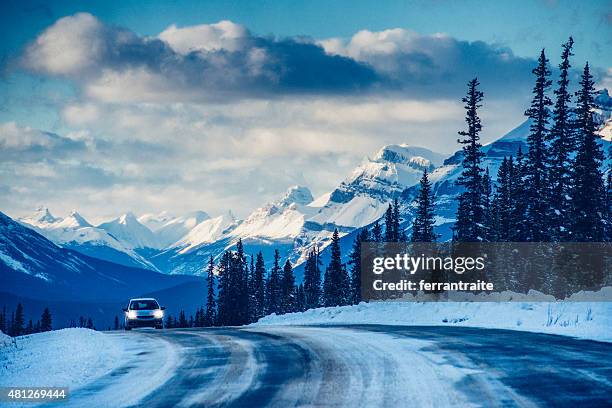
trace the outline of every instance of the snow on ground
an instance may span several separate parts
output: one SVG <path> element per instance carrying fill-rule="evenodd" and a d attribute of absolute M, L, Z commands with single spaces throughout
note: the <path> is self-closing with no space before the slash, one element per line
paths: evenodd
<path fill-rule="evenodd" d="M 14 341 L 7 344 L 0 344 L 0 386 L 57 386 L 73 388 L 104 374 L 117 365 L 123 353 L 123 345 L 111 336 L 91 330 L 82 328 L 72 328 L 17 337 Z"/>
<path fill-rule="evenodd" d="M 0 386 L 68 387 L 71 395 L 66 406 L 94 406 L 98 407 L 131 406 L 167 381 L 173 374 L 180 361 L 179 351 L 169 342 L 161 338 L 138 333 L 126 333 L 122 332 L 104 333 L 82 328 L 71 328 L 11 338 L 0 332 Z M 147 381 L 123 381 L 116 373 L 129 369 L 133 378 Z M 105 386 L 106 392 L 97 392 L 96 384 Z"/>
<path fill-rule="evenodd" d="M 269 315 L 260 320 L 252 326 L 275 325 L 346 324 L 428 325 L 482 327 L 548 333 L 601 341 L 612 342 L 612 304 L 611 300 L 612 288 L 605 288 L 598 292 L 600 297 L 609 301 L 596 302 L 592 294 L 579 293 L 566 301 L 556 301 L 541 302 L 527 301 L 528 297 L 523 294 L 525 301 L 469 302 L 420 302 L 396 301 L 361 303 L 359 305 L 311 309 L 305 312 L 282 315 Z M 585 298 L 592 301 L 580 301 Z"/>

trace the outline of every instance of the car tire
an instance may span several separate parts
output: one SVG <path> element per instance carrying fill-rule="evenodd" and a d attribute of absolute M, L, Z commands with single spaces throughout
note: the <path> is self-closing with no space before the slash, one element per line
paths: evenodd
<path fill-rule="evenodd" d="M 155 329 L 163 329 L 163 326 L 155 326 Z"/>
<path fill-rule="evenodd" d="M 133 329 L 129 326 L 125 326 L 125 330 L 128 331 L 132 330 Z"/>

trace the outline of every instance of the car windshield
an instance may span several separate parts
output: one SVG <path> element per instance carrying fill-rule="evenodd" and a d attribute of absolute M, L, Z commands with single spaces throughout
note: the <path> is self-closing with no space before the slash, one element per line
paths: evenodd
<path fill-rule="evenodd" d="M 154 300 L 134 300 L 132 301 L 131 301 L 129 309 L 132 310 L 146 310 L 159 309 L 159 307 L 158 303 Z"/>

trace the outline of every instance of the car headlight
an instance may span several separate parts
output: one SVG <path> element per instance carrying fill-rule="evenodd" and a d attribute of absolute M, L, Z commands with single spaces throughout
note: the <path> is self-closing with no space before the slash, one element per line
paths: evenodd
<path fill-rule="evenodd" d="M 154 317 L 158 319 L 164 318 L 163 317 L 163 311 L 158 309 L 154 311 Z"/>
<path fill-rule="evenodd" d="M 137 312 L 134 310 L 129 310 L 127 313 L 128 320 L 129 319 L 136 319 L 137 317 Z"/>

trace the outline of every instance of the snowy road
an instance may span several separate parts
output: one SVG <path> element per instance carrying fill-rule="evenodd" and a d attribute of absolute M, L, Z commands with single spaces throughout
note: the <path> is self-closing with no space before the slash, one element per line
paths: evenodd
<path fill-rule="evenodd" d="M 606 406 L 612 393 L 612 344 L 540 334 L 499 330 L 453 327 L 350 326 L 331 327 L 271 327 L 169 330 L 107 334 L 111 336 L 129 336 L 134 346 L 129 358 L 118 368 L 89 385 L 73 391 L 68 406 L 125 406 L 134 405 L 150 407 L 227 406 L 257 407 L 262 406 L 386 406 L 421 407 L 426 406 Z"/>

